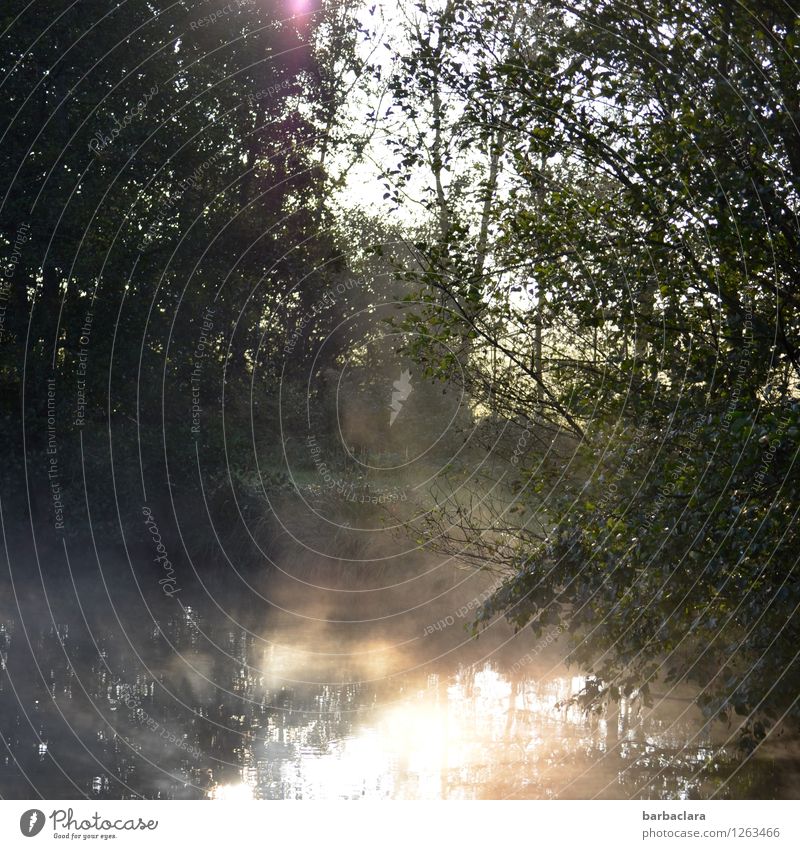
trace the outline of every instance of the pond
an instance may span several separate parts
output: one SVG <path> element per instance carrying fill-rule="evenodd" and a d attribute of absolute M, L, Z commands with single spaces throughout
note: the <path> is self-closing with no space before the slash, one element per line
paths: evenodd
<path fill-rule="evenodd" d="M 623 701 L 612 715 L 589 715 L 561 704 L 584 685 L 578 671 L 564 668 L 556 640 L 538 654 L 530 637 L 512 634 L 503 623 L 474 641 L 464 632 L 466 617 L 450 614 L 421 626 L 420 614 L 353 618 L 321 617 L 309 589 L 309 607 L 271 611 L 261 627 L 259 614 L 233 618 L 222 604 L 178 603 L 149 619 L 135 614 L 133 602 L 100 615 L 101 604 L 83 605 L 81 617 L 54 614 L 52 623 L 32 627 L 32 617 L 7 612 L 0 626 L 0 726 L 5 750 L 0 765 L 0 794 L 5 798 L 26 798 L 333 799 L 469 799 L 766 797 L 792 792 L 778 753 L 767 749 L 744 761 L 736 755 L 727 727 L 705 725 L 687 689 L 663 687 L 651 709 Z M 477 591 L 459 586 L 460 576 L 450 590 L 462 599 Z M 441 609 L 462 610 L 451 598 Z"/>

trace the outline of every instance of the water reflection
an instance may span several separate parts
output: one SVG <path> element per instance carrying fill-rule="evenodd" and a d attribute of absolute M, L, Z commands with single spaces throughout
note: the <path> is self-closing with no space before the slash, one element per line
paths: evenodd
<path fill-rule="evenodd" d="M 258 759 L 253 777 L 263 798 L 325 799 L 390 798 L 408 799 L 543 798 L 561 796 L 580 798 L 588 796 L 629 797 L 659 771 L 668 756 L 675 775 L 660 784 L 666 797 L 685 796 L 702 789 L 703 780 L 692 778 L 710 753 L 703 745 L 680 756 L 681 738 L 690 736 L 688 726 L 674 728 L 671 734 L 659 734 L 659 721 L 629 725 L 629 706 L 623 705 L 612 732 L 608 720 L 589 720 L 575 709 L 559 710 L 556 705 L 580 690 L 581 679 L 561 677 L 542 682 L 510 680 L 487 664 L 479 668 L 463 668 L 450 678 L 431 674 L 421 687 L 405 680 L 396 690 L 403 698 L 388 705 L 366 705 L 363 696 L 355 723 L 335 735 L 320 735 L 320 724 L 328 712 L 352 703 L 345 692 L 320 696 L 320 713 L 294 723 L 289 716 L 279 718 L 265 731 L 264 756 Z M 644 793 L 648 798 L 662 795 L 657 786 Z M 662 762 L 651 756 L 660 751 Z"/>
<path fill-rule="evenodd" d="M 254 799 L 254 788 L 249 785 L 244 783 L 238 784 L 217 785 L 208 794 L 209 799 L 216 801 L 249 801 Z"/>
<path fill-rule="evenodd" d="M 657 712 L 642 711 L 624 701 L 613 717 L 586 716 L 577 710 L 556 707 L 581 688 L 583 682 L 560 669 L 526 678 L 512 677 L 497 660 L 462 663 L 458 652 L 415 666 L 409 647 L 394 649 L 391 640 L 365 639 L 349 645 L 331 634 L 313 644 L 279 628 L 260 636 L 225 622 L 205 621 L 190 607 L 137 634 L 128 629 L 130 645 L 102 630 L 89 634 L 67 625 L 47 628 L 34 635 L 10 617 L 0 625 L 0 726 L 5 750 L 0 765 L 0 793 L 5 797 L 183 798 L 236 799 L 645 798 L 707 797 L 729 776 L 734 760 L 719 748 L 684 700 L 665 701 Z M 774 769 L 769 759 L 753 759 L 722 795 L 763 795 Z"/>

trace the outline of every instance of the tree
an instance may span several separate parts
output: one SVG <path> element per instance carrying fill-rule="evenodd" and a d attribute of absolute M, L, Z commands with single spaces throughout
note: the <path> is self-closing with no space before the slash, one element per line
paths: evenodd
<path fill-rule="evenodd" d="M 230 485 L 225 468 L 252 465 L 251 410 L 275 396 L 283 361 L 294 381 L 299 365 L 313 358 L 313 341 L 337 322 L 330 310 L 304 325 L 304 341 L 287 348 L 306 307 L 345 266 L 332 235 L 318 227 L 321 131 L 312 114 L 321 93 L 311 84 L 317 68 L 312 46 L 319 10 L 293 17 L 284 3 L 174 4 L 155 14 L 151 4 L 134 0 L 112 9 L 96 1 L 64 9 L 57 3 L 42 3 L 34 16 L 12 2 L 0 15 L 8 47 L 3 64 L 4 121 L 2 131 L 3 198 L 0 226 L 7 280 L 2 369 L 3 398 L 8 414 L 2 427 L 14 468 L 3 501 L 22 520 L 30 502 L 40 543 L 53 542 L 60 555 L 59 536 L 87 530 L 82 482 L 87 481 L 94 522 L 118 526 L 118 510 L 140 530 L 138 504 L 157 501 L 171 514 L 174 499 L 197 497 L 197 448 L 214 480 L 208 490 Z M 71 519 L 53 535 L 52 491 L 40 470 L 48 468 L 48 404 L 52 405 L 60 486 L 71 493 Z"/>
<path fill-rule="evenodd" d="M 526 6 L 524 40 L 493 22 L 503 12 L 490 2 L 447 4 L 453 18 L 471 22 L 451 29 L 451 54 L 461 57 L 459 135 L 468 145 L 502 137 L 503 146 L 488 227 L 470 227 L 468 208 L 449 225 L 447 247 L 419 244 L 423 274 L 411 269 L 423 305 L 404 325 L 421 331 L 411 350 L 429 372 L 490 395 L 495 458 L 505 459 L 509 494 L 488 510 L 474 511 L 469 499 L 438 498 L 440 510 L 429 532 L 448 549 L 506 571 L 507 583 L 484 608 L 481 622 L 501 613 L 519 627 L 566 629 L 571 643 L 570 658 L 590 673 L 586 705 L 638 692 L 645 699 L 652 679 L 693 680 L 709 716 L 741 714 L 749 742 L 764 735 L 787 711 L 795 716 L 798 668 L 789 634 L 797 634 L 797 595 L 793 590 L 798 482 L 793 459 L 798 427 L 798 315 L 793 283 L 797 278 L 798 133 L 790 118 L 798 89 L 796 18 L 788 7 L 760 4 L 588 2 Z M 410 77 L 439 80 L 449 65 L 435 50 L 414 49 L 406 57 Z M 471 272 L 480 231 L 494 235 L 482 275 Z M 408 174 L 420 161 L 406 156 L 397 166 Z"/>

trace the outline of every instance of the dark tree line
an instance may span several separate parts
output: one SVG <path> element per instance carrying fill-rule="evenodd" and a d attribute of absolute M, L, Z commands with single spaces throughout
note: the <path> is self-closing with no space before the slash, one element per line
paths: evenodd
<path fill-rule="evenodd" d="M 314 311 L 318 298 L 346 272 L 326 210 L 324 159 L 321 153 L 329 95 L 314 44 L 320 22 L 319 8 L 294 16 L 292 3 L 131 3 L 39 3 L 34 12 L 20 3 L 5 4 L 0 16 L 3 35 L 2 206 L 0 218 L 3 264 L 2 398 L 6 472 L 2 499 L 11 530 L 29 536 L 28 520 L 44 546 L 87 530 L 90 510 L 94 526 L 113 530 L 145 501 L 166 507 L 183 493 L 198 495 L 198 456 L 210 488 L 232 485 L 227 470 L 249 463 L 252 410 L 260 440 L 275 441 L 279 435 L 274 402 L 282 375 L 296 381 L 337 315 L 336 306 Z M 332 340 L 321 354 L 320 369 L 337 356 L 347 340 Z M 54 501 L 63 501 L 62 525 L 54 513 Z M 57 458 L 57 477 L 51 478 L 50 457 Z"/>

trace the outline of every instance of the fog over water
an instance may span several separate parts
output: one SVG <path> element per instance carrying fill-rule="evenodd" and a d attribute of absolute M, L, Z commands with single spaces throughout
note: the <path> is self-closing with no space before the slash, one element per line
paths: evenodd
<path fill-rule="evenodd" d="M 308 550 L 348 544 L 319 524 L 302 544 L 288 539 L 272 548 L 275 568 L 239 574 L 206 568 L 204 587 L 181 576 L 181 593 L 171 598 L 125 586 L 126 569 L 117 565 L 113 586 L 87 568 L 73 581 L 49 578 L 18 596 L 19 606 L 6 603 L 0 622 L 0 707 L 5 749 L 0 768 L 2 797 L 227 799 L 658 798 L 791 794 L 796 776 L 781 766 L 779 747 L 765 747 L 741 769 L 725 744 L 731 729 L 705 726 L 687 688 L 657 687 L 652 709 L 624 699 L 616 711 L 587 714 L 578 707 L 560 705 L 584 687 L 580 670 L 565 667 L 559 634 L 515 633 L 504 621 L 494 622 L 474 640 L 466 629 L 498 578 L 456 566 L 452 560 L 413 551 L 394 557 L 409 541 L 385 531 L 359 546 L 366 562 L 343 562 Z M 297 518 L 299 506 L 288 499 L 275 509 Z M 374 520 L 374 511 L 364 507 L 364 520 Z"/>

